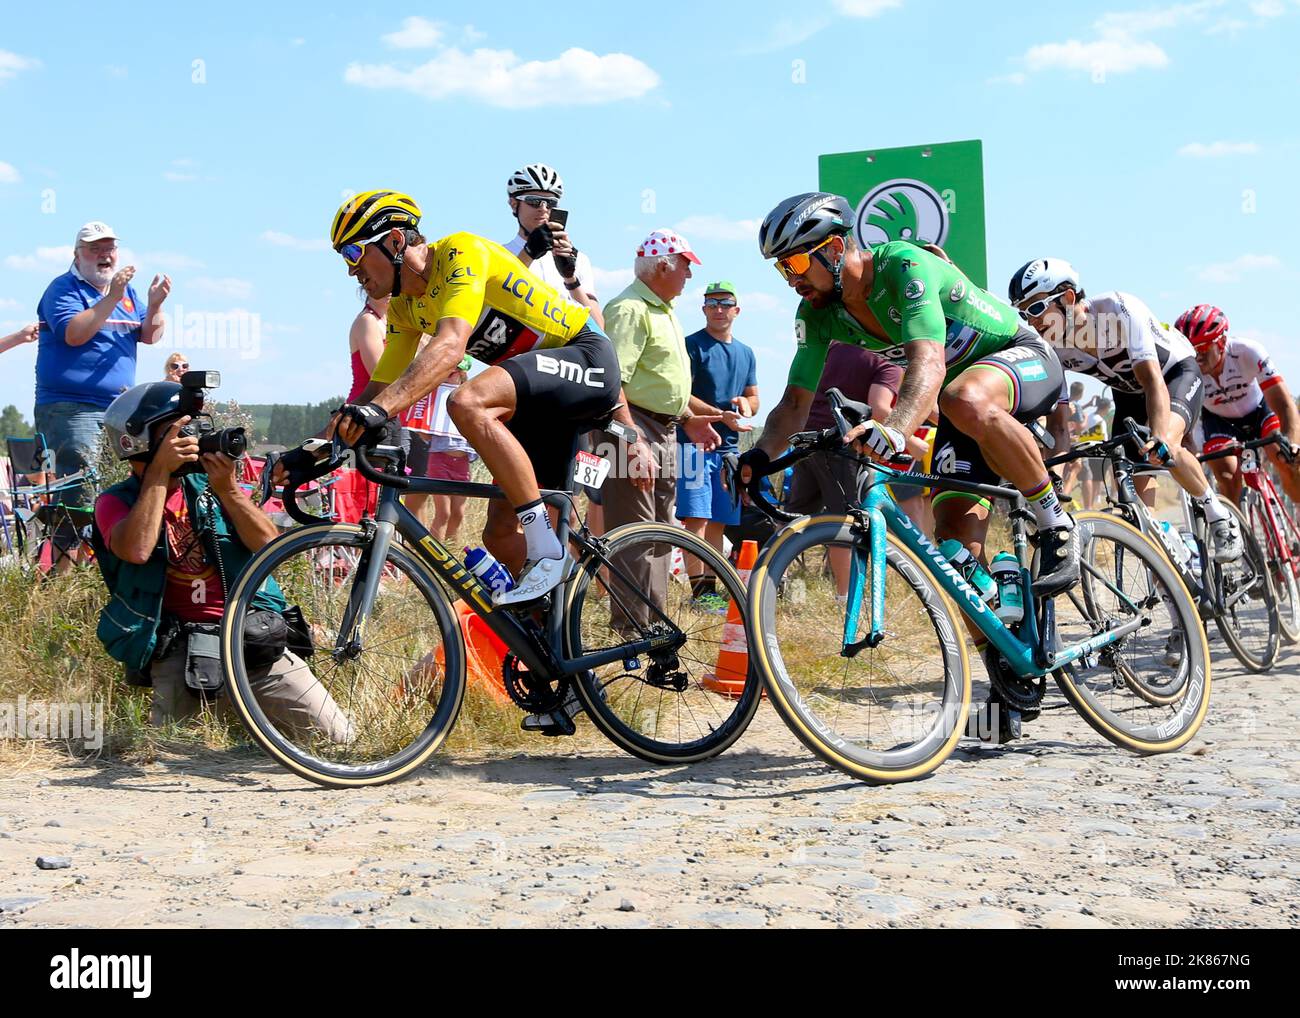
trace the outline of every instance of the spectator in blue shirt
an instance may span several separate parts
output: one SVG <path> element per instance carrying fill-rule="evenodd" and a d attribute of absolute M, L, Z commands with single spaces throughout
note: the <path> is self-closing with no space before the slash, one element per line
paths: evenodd
<path fill-rule="evenodd" d="M 85 224 L 77 234 L 72 267 L 49 284 L 39 304 L 39 343 L 36 370 L 35 430 L 44 436 L 46 447 L 54 454 L 55 474 L 61 476 L 83 470 L 93 463 L 105 409 L 121 393 L 135 384 L 136 343 L 154 344 L 163 336 L 164 320 L 160 310 L 172 286 L 168 276 L 155 276 L 149 289 L 147 306 L 143 306 L 130 283 L 136 271 L 134 265 L 118 270 L 117 235 L 107 224 L 95 221 Z M 89 506 L 89 488 L 77 485 L 61 493 L 64 505 Z"/>
<path fill-rule="evenodd" d="M 721 552 L 724 528 L 740 521 L 740 508 L 721 484 L 722 456 L 738 449 L 738 431 L 752 428 L 741 420 L 755 416 L 759 403 L 754 350 L 732 337 L 733 324 L 739 313 L 735 285 L 724 280 L 706 286 L 704 301 L 705 328 L 685 338 L 691 366 L 693 395 L 711 407 L 704 414 L 722 414 L 723 422 L 712 425 L 721 438 L 719 447 L 706 453 L 700 445 L 694 444 L 679 430 L 679 474 L 677 484 L 676 515 L 686 529 L 702 537 Z M 692 557 L 686 564 L 698 608 L 725 615 L 727 601 L 717 594 L 713 574 L 705 574 L 702 563 Z"/>

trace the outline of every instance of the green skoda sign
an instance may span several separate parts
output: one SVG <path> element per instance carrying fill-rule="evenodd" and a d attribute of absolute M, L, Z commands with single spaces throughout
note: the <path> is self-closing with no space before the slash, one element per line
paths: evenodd
<path fill-rule="evenodd" d="M 982 143 L 977 140 L 940 144 L 823 155 L 819 159 L 819 189 L 843 195 L 855 208 L 855 237 L 862 247 L 904 239 L 940 245 L 974 283 L 987 288 Z"/>

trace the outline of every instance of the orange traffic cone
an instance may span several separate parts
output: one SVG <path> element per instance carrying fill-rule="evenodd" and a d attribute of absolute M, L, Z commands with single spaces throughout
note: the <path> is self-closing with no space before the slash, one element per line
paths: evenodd
<path fill-rule="evenodd" d="M 747 644 L 742 614 L 733 598 L 729 603 L 727 619 L 723 632 L 723 639 L 714 671 L 706 673 L 702 679 L 703 686 L 710 691 L 736 700 L 742 695 L 749 669 Z M 742 545 L 736 569 L 743 583 L 747 586 L 752 569 L 757 559 L 758 549 L 755 540 L 745 540 Z"/>
<path fill-rule="evenodd" d="M 457 600 L 454 605 L 464 638 L 468 680 L 488 692 L 499 701 L 506 702 L 509 698 L 505 690 L 502 674 L 503 659 L 509 650 L 500 639 L 463 600 Z M 407 686 L 417 689 L 426 688 L 441 676 L 445 662 L 445 649 L 440 646 L 434 651 L 425 655 L 399 685 L 398 696 L 405 695 Z"/>

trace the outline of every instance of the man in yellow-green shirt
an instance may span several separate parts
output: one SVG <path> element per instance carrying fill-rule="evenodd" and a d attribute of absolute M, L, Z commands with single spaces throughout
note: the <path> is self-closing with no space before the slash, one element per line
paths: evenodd
<path fill-rule="evenodd" d="M 634 265 L 635 281 L 604 307 L 605 327 L 619 360 L 624 393 L 633 421 L 653 454 L 647 461 L 631 456 L 612 471 L 601 492 L 606 530 L 630 522 L 674 523 L 677 466 L 675 426 L 680 424 L 689 439 L 711 450 L 719 441 L 711 423 L 723 419 L 691 394 L 691 369 L 683 331 L 671 306 L 691 277 L 691 265 L 701 262 L 685 239 L 672 230 L 655 230 L 639 247 Z M 658 555 L 646 555 L 635 562 L 620 563 L 656 605 L 666 598 L 670 564 L 666 552 Z"/>

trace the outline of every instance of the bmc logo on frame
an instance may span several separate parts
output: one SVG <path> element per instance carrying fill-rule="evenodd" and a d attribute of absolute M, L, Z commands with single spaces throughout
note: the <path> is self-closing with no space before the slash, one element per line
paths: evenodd
<path fill-rule="evenodd" d="M 538 369 L 545 374 L 556 375 L 565 380 L 595 388 L 604 388 L 603 378 L 606 369 L 602 367 L 593 367 L 584 369 L 578 364 L 544 355 L 538 355 L 537 362 Z"/>

